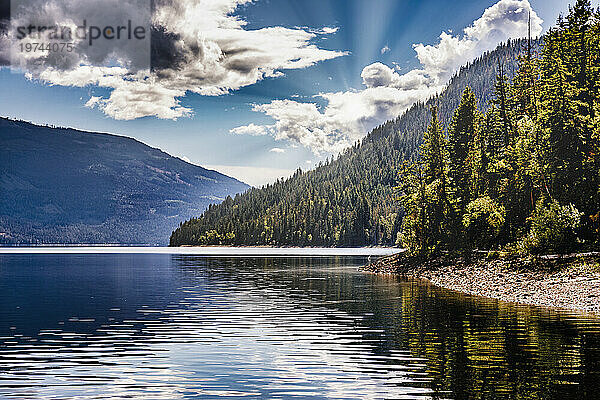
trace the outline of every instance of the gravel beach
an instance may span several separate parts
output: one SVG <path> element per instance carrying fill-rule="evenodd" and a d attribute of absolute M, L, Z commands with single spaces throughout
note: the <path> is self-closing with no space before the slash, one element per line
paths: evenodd
<path fill-rule="evenodd" d="M 399 274 L 410 277 L 427 279 L 436 286 L 469 294 L 511 302 L 549 307 L 562 308 L 600 314 L 600 268 L 597 255 L 593 256 L 556 260 L 549 259 L 535 262 L 520 260 L 507 261 L 503 260 L 480 260 L 467 263 L 460 260 L 442 262 L 438 260 L 423 264 L 409 264 L 401 254 L 380 259 L 376 262 L 365 267 L 365 270 L 376 273 Z"/>

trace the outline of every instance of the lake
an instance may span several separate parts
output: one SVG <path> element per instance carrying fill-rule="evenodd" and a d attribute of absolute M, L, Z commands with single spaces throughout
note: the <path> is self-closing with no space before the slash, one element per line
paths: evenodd
<path fill-rule="evenodd" d="M 425 282 L 359 272 L 358 267 L 368 262 L 365 255 L 308 257 L 200 256 L 189 254 L 107 254 L 0 254 L 0 398 L 155 399 L 199 398 L 208 399 L 465 399 L 552 399 L 598 398 L 600 387 L 600 320 L 582 314 L 503 303 L 487 299 L 476 298 L 433 287 Z"/>

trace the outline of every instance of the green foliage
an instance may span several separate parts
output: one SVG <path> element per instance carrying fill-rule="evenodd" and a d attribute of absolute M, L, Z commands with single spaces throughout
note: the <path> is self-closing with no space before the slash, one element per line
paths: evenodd
<path fill-rule="evenodd" d="M 439 124 L 441 129 L 450 119 L 453 111 L 459 104 L 461 94 L 466 86 L 471 87 L 480 108 L 485 108 L 492 93 L 498 58 L 503 59 L 510 76 L 517 70 L 517 57 L 523 41 L 512 41 L 498 47 L 494 52 L 488 53 L 462 68 L 440 95 L 425 103 L 417 103 L 401 116 L 374 129 L 365 139 L 310 171 L 299 171 L 290 178 L 260 188 L 256 188 L 211 207 L 199 217 L 184 222 L 171 236 L 170 245 L 270 245 L 327 246 L 393 245 L 398 238 L 404 212 L 397 198 L 398 173 L 405 161 L 416 159 L 430 119 L 430 106 L 438 104 Z M 206 234 L 213 230 L 219 234 Z"/>
<path fill-rule="evenodd" d="M 576 230 L 579 226 L 582 214 L 571 204 L 562 207 L 555 199 L 547 204 L 542 201 L 539 202 L 534 213 L 531 218 L 531 228 L 529 233 L 523 242 L 523 247 L 527 252 L 532 254 L 551 253 L 565 253 L 576 248 L 577 239 Z"/>
<path fill-rule="evenodd" d="M 428 257 L 444 251 L 508 248 L 523 248 L 532 253 L 570 251 L 577 245 L 598 246 L 600 238 L 600 11 L 594 10 L 587 0 L 579 0 L 544 38 L 540 52 L 537 41 L 525 40 L 509 43 L 462 69 L 441 95 L 424 104 L 418 103 L 402 116 L 375 129 L 361 142 L 309 172 L 297 171 L 292 178 L 237 196 L 209 209 L 199 218 L 184 223 L 171 237 L 171 244 L 297 245 L 351 246 L 399 243 L 415 256 Z"/>
<path fill-rule="evenodd" d="M 424 140 L 421 150 L 421 157 L 401 174 L 404 179 L 402 186 L 404 208 L 406 212 L 402 226 L 401 242 L 409 251 L 412 255 L 424 258 L 438 253 L 442 248 L 442 243 L 445 243 L 448 230 L 447 221 L 449 220 L 450 206 L 447 190 L 448 186 L 446 140 L 438 120 L 437 108 L 433 107 L 432 112 L 431 123 L 424 135 Z"/>
<path fill-rule="evenodd" d="M 427 183 L 432 183 L 435 181 L 440 181 L 440 189 L 445 192 L 445 186 L 447 179 L 447 143 L 443 131 L 438 118 L 437 109 L 435 106 L 432 110 L 431 122 L 427 130 L 424 134 L 423 143 L 421 147 L 421 157 L 420 161 L 423 165 L 425 169 L 425 175 Z"/>
<path fill-rule="evenodd" d="M 504 225 L 505 221 L 505 209 L 489 197 L 485 196 L 471 201 L 467 206 L 462 219 L 462 223 L 466 233 L 469 243 L 479 248 L 490 248 L 494 244 Z"/>
<path fill-rule="evenodd" d="M 453 117 L 448 132 L 449 164 L 449 175 L 459 209 L 463 210 L 465 206 L 470 200 L 470 194 L 474 189 L 471 184 L 476 170 L 478 158 L 478 153 L 475 144 L 479 121 L 479 116 L 475 96 L 471 89 L 467 87 L 464 92 L 461 102 Z"/>
<path fill-rule="evenodd" d="M 537 59 L 529 46 L 526 56 L 520 58 L 520 66 L 512 82 L 508 78 L 500 61 L 491 106 L 482 118 L 478 115 L 472 93 L 466 89 L 448 131 L 449 181 L 438 186 L 436 194 L 429 190 L 418 191 L 420 181 L 402 189 L 407 193 L 414 193 L 404 205 L 410 219 L 403 224 L 403 242 L 411 253 L 421 253 L 428 248 L 422 244 L 435 243 L 435 251 L 478 248 L 487 249 L 502 246 L 526 249 L 528 253 L 557 252 L 561 253 L 575 249 L 582 242 L 592 245 L 598 242 L 599 188 L 599 158 L 598 110 L 600 99 L 598 88 L 600 53 L 600 13 L 592 9 L 588 1 L 578 0 L 564 20 L 545 37 L 541 57 Z M 431 223 L 443 228 L 443 233 L 417 226 L 419 214 L 436 214 L 430 205 L 438 203 L 440 194 L 446 194 L 452 209 L 442 218 L 422 218 L 422 224 Z M 427 184 L 439 176 L 439 172 L 425 168 L 423 181 Z M 424 147 L 420 163 L 431 164 L 430 157 Z M 436 154 L 445 154 L 444 141 L 438 141 L 435 146 L 443 146 Z M 425 133 L 425 144 L 429 146 L 428 139 L 431 134 Z M 430 237 L 418 237 L 417 231 Z"/>

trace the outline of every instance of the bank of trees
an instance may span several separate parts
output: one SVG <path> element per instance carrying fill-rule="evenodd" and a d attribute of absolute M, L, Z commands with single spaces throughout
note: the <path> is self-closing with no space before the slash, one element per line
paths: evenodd
<path fill-rule="evenodd" d="M 520 59 L 520 67 L 511 83 L 500 66 L 490 107 L 485 113 L 479 112 L 473 92 L 467 87 L 445 135 L 438 120 L 436 107 L 432 107 L 431 118 L 418 159 L 403 166 L 401 176 L 400 191 L 405 212 L 399 241 L 416 256 L 428 257 L 444 251 L 499 248 L 509 246 L 526 253 L 568 252 L 584 245 L 598 244 L 600 209 L 600 12 L 593 9 L 588 1 L 579 0 L 546 36 L 539 58 L 529 48 Z"/>
<path fill-rule="evenodd" d="M 492 96 L 500 58 L 508 76 L 514 76 L 518 67 L 517 58 L 526 42 L 514 39 L 463 67 L 441 94 L 425 103 L 417 103 L 401 116 L 374 129 L 365 139 L 310 171 L 298 171 L 289 179 L 281 180 L 261 188 L 256 188 L 211 207 L 200 216 L 183 223 L 171 236 L 171 245 L 281 245 L 304 246 L 340 246 L 395 245 L 401 227 L 402 211 L 395 188 L 398 182 L 398 173 L 406 159 L 415 159 L 418 155 L 424 132 L 428 125 L 431 105 L 439 104 L 440 121 L 445 124 L 451 119 L 453 110 L 459 105 L 462 92 L 467 85 L 473 89 L 481 109 L 485 108 Z"/>
<path fill-rule="evenodd" d="M 291 178 L 249 191 L 211 207 L 202 215 L 183 223 L 171 236 L 171 245 L 263 245 L 328 246 L 403 245 L 416 255 L 427 256 L 444 251 L 460 251 L 515 246 L 532 253 L 567 251 L 580 244 L 597 242 L 600 227 L 599 160 L 599 16 L 587 1 L 579 0 L 542 41 L 512 40 L 462 68 L 440 95 L 425 103 L 417 103 L 403 115 L 373 130 L 365 139 L 311 171 L 297 171 Z"/>

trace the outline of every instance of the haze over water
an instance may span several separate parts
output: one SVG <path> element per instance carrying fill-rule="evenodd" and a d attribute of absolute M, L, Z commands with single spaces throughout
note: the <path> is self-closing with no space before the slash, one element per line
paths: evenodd
<path fill-rule="evenodd" d="M 0 397 L 11 398 L 248 398 L 346 399 L 405 398 L 594 398 L 600 388 L 600 321 L 592 316 L 509 304 L 457 294 L 420 282 L 359 272 L 357 268 L 367 262 L 366 257 L 351 256 L 310 258 L 204 257 L 185 254 L 1 254 L 0 265 Z"/>

